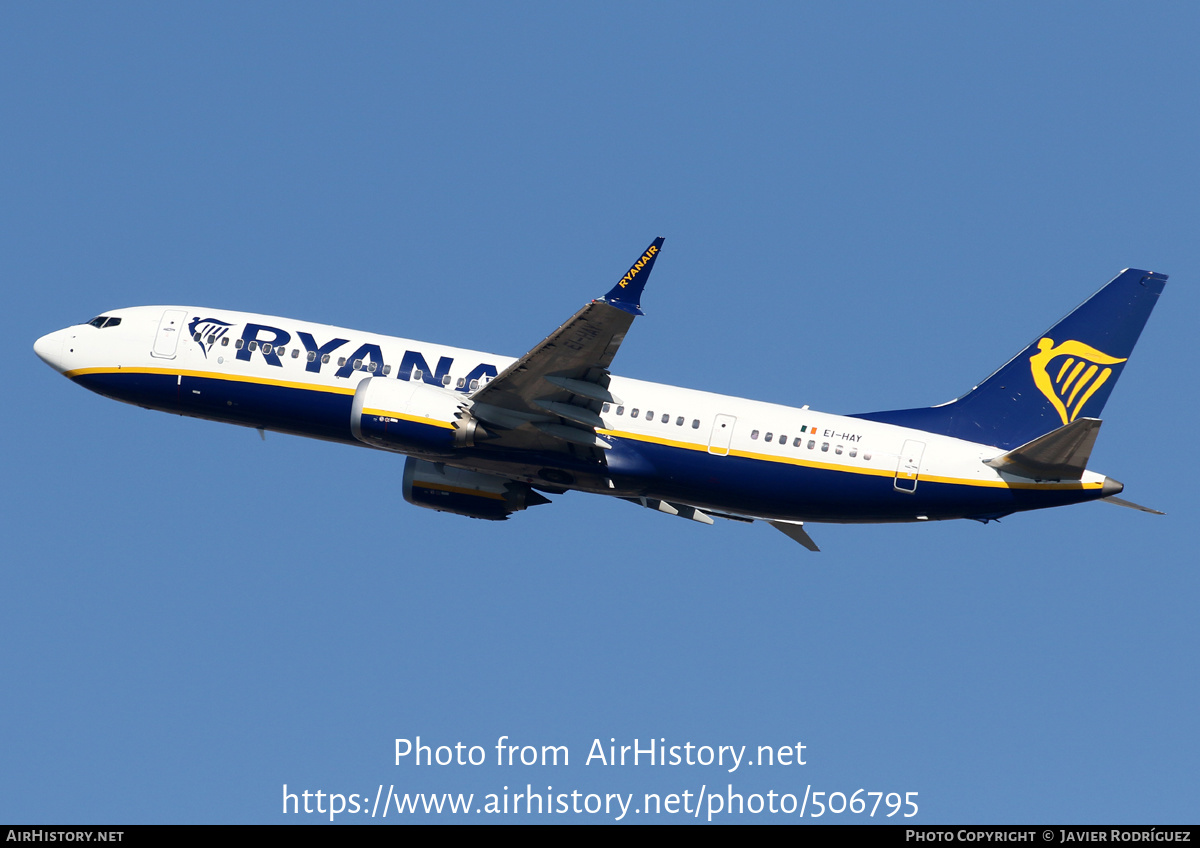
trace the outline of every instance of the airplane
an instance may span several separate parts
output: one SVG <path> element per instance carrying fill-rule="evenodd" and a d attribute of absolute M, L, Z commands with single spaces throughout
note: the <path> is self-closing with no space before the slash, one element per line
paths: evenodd
<path fill-rule="evenodd" d="M 405 454 L 403 497 L 415 506 L 497 521 L 571 490 L 618 497 L 647 508 L 710 525 L 716 518 L 769 524 L 810 550 L 819 550 L 804 524 L 912 522 L 970 518 L 985 523 L 1019 512 L 1096 500 L 1161 514 L 1117 497 L 1124 484 L 1087 468 L 1104 407 L 1167 280 L 1167 275 L 1128 268 L 966 394 L 934 407 L 839 415 L 626 378 L 611 373 L 610 365 L 641 307 L 643 290 L 665 242 L 660 236 L 605 295 L 587 304 L 519 359 L 273 316 L 187 306 L 145 306 L 113 310 L 37 339 L 35 354 L 70 380 L 100 395 L 155 410 Z"/>

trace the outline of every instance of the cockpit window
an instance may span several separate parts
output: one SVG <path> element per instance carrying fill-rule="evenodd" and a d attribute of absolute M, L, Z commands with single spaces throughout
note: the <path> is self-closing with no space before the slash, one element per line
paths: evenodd
<path fill-rule="evenodd" d="M 97 328 L 117 327 L 121 322 L 121 318 L 117 317 L 103 316 L 103 315 L 95 318 L 86 323 Z"/>

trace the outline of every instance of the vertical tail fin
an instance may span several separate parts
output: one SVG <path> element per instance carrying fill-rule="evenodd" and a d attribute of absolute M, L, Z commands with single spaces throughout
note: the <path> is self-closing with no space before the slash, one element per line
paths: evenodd
<path fill-rule="evenodd" d="M 1135 269 L 1125 270 L 968 393 L 951 402 L 934 407 L 860 414 L 854 417 L 898 425 L 1010 449 L 1020 446 L 1080 418 L 1098 418 L 1126 363 L 1167 280 L 1166 275 Z"/>

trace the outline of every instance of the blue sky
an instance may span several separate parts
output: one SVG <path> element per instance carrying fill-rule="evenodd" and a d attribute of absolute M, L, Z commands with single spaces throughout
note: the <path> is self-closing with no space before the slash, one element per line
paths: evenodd
<path fill-rule="evenodd" d="M 621 793 L 866 791 L 919 792 L 919 823 L 1153 823 L 1195 821 L 1198 581 L 1187 465 L 1195 416 L 1200 14 L 1192 4 L 671 4 L 300 4 L 6 4 L 0 11 L 0 271 L 6 284 L 10 402 L 3 406 L 4 617 L 0 617 L 0 820 L 57 823 L 322 821 L 281 814 L 282 787 L 330 793 L 535 791 Z M 1126 266 L 1172 275 L 1110 404 L 1092 463 L 1166 518 L 1092 504 L 976 525 L 809 527 L 824 552 L 812 555 L 769 527 L 684 522 L 578 493 L 497 524 L 432 513 L 402 502 L 399 457 L 164 415 L 104 400 L 53 374 L 32 353 L 37 336 L 119 306 L 178 303 L 282 315 L 518 356 L 613 282 L 656 235 L 667 236 L 638 320 L 613 365 L 619 374 L 838 413 L 938 403 L 964 392 Z M 806 766 L 741 768 L 584 765 L 593 739 L 703 745 L 805 745 Z M 570 766 L 394 766 L 395 738 L 431 743 L 568 745 Z"/>

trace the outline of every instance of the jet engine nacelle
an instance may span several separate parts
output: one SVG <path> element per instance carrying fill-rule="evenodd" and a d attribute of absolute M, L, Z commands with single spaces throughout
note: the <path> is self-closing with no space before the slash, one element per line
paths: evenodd
<path fill-rule="evenodd" d="M 458 448 L 474 446 L 476 437 L 482 438 L 488 434 L 467 411 L 461 394 L 420 382 L 373 377 L 362 380 L 356 389 L 351 412 L 351 427 L 354 437 L 373 447 L 410 454 L 414 453 L 435 456 L 449 456 Z"/>
<path fill-rule="evenodd" d="M 511 513 L 524 510 L 528 507 L 551 502 L 525 483 L 427 461 L 409 456 L 406 461 L 403 479 L 403 498 L 413 505 L 488 520 L 505 520 Z"/>

